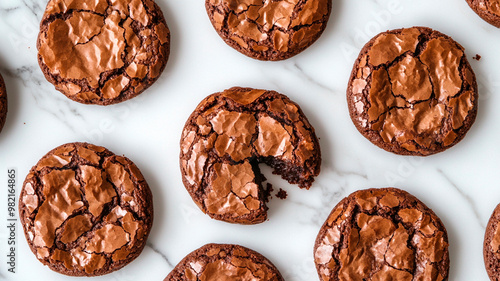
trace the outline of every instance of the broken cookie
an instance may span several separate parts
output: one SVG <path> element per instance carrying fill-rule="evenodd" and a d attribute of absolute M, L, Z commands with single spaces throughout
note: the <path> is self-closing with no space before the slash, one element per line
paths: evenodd
<path fill-rule="evenodd" d="M 264 221 L 267 217 L 265 202 L 269 194 L 262 186 L 263 177 L 258 168 L 258 163 L 264 163 L 274 168 L 274 172 L 293 184 L 297 184 L 303 188 L 309 188 L 320 171 L 321 157 L 319 143 L 314 130 L 298 105 L 282 94 L 272 91 L 236 87 L 209 96 L 202 101 L 186 122 L 181 139 L 180 165 L 184 184 L 195 202 L 203 212 L 215 219 L 242 224 L 256 224 Z"/>

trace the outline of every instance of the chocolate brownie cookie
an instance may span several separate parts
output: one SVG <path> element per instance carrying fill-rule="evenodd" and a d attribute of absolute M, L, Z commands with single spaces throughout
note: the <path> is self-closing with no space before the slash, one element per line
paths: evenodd
<path fill-rule="evenodd" d="M 20 217 L 29 246 L 38 259 L 53 270 L 60 273 L 73 276 L 94 276 L 106 274 L 121 268 L 139 256 L 145 245 L 153 223 L 153 209 L 151 192 L 139 169 L 127 158 L 115 155 L 105 148 L 85 143 L 70 143 L 58 147 L 47 154 L 32 168 L 25 181 L 20 196 L 19 205 Z"/>
<path fill-rule="evenodd" d="M 500 203 L 495 209 L 488 223 L 485 234 L 483 252 L 486 269 L 491 281 L 500 281 L 500 221 Z"/>
<path fill-rule="evenodd" d="M 347 100 L 351 118 L 358 130 L 374 144 L 386 150 L 397 154 L 426 156 L 443 151 L 459 142 L 465 135 L 475 120 L 478 103 L 478 94 L 475 76 L 462 47 L 449 37 L 437 31 L 424 27 L 414 27 L 380 33 L 363 47 L 353 69 L 347 91 Z"/>
<path fill-rule="evenodd" d="M 206 8 L 210 19 L 215 29 L 225 42 L 238 51 L 250 57 L 261 60 L 270 60 L 274 61 L 286 59 L 299 53 L 315 42 L 320 36 L 326 27 L 331 10 L 332 0 L 275 0 L 271 1 L 257 0 L 206 0 Z"/>
<path fill-rule="evenodd" d="M 41 22 L 37 46 L 39 64 L 47 80 L 68 97 L 80 103 L 106 105 L 118 103 L 137 96 L 157 80 L 165 67 L 170 52 L 170 34 L 161 10 L 153 0 L 116 0 L 112 1 L 102 0 L 89 1 L 75 0 L 50 0 Z"/>
<path fill-rule="evenodd" d="M 469 5 L 482 19 L 495 26 L 500 28 L 500 0 L 466 0 Z"/>
<path fill-rule="evenodd" d="M 244 247 L 238 245 L 220 244 L 208 244 L 194 251 L 185 257 L 163 281 L 194 281 L 198 280 L 213 281 L 237 280 L 240 281 L 282 281 L 284 280 L 277 268 L 267 259 L 259 253 Z"/>
<path fill-rule="evenodd" d="M 5 123 L 8 109 L 7 96 L 5 84 L 2 76 L 0 74 L 0 132 L 1 132 Z"/>
<path fill-rule="evenodd" d="M 186 122 L 181 139 L 180 165 L 184 184 L 195 202 L 203 212 L 215 219 L 242 224 L 256 224 L 264 221 L 267 216 L 265 203 L 268 193 L 261 184 L 264 179 L 259 170 L 258 163 L 264 163 L 274 168 L 274 172 L 289 182 L 308 189 L 320 171 L 321 158 L 319 145 L 314 129 L 309 123 L 298 105 L 282 94 L 272 91 L 236 87 L 209 96 L 202 101 Z"/>
<path fill-rule="evenodd" d="M 319 232 L 314 249 L 314 256 L 317 270 L 321 280 L 348 280 L 352 281 L 373 280 L 388 280 L 409 281 L 416 280 L 437 281 L 448 280 L 449 262 L 448 239 L 445 227 L 437 216 L 432 211 L 416 198 L 405 191 L 393 188 L 358 190 L 345 198 L 334 208 Z"/>

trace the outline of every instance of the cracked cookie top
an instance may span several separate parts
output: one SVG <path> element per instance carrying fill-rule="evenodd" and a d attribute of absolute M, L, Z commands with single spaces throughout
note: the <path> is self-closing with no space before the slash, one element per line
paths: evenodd
<path fill-rule="evenodd" d="M 106 274 L 121 268 L 136 258 L 145 246 L 153 222 L 153 209 L 151 192 L 139 169 L 127 158 L 115 155 L 105 148 L 85 143 L 69 143 L 61 146 L 49 152 L 32 168 L 25 181 L 20 196 L 19 203 L 20 217 L 29 246 L 38 259 L 53 270 L 60 273 L 73 276 L 94 276 Z"/>
<path fill-rule="evenodd" d="M 156 81 L 165 67 L 170 52 L 170 34 L 161 10 L 153 0 L 97 0 L 93 1 L 73 0 L 51 0 L 48 4 L 40 25 L 40 31 L 37 44 L 39 64 L 48 81 L 54 84 L 57 89 L 71 99 L 81 103 L 105 105 L 118 103 L 132 98 L 138 95 Z"/>
<path fill-rule="evenodd" d="M 416 155 L 425 156 L 443 151 L 459 142 L 470 128 L 474 121 L 477 113 L 478 97 L 476 80 L 462 47 L 449 37 L 441 33 L 425 27 L 414 27 L 380 33 L 363 47 L 353 69 L 347 91 L 347 99 L 351 118 L 359 131 L 372 142 L 385 150 L 404 155 Z"/>
<path fill-rule="evenodd" d="M 267 259 L 259 253 L 244 247 L 238 245 L 220 244 L 208 244 L 194 251 L 185 257 L 172 271 L 163 281 L 230 281 L 234 280 L 245 281 L 282 281 L 284 280 L 277 268 Z"/>
<path fill-rule="evenodd" d="M 206 0 L 206 8 L 210 19 L 215 29 L 225 42 L 240 52 L 250 57 L 261 60 L 283 60 L 298 54 L 316 41 L 324 30 L 331 12 L 332 0 Z"/>
<path fill-rule="evenodd" d="M 265 179 L 259 172 L 258 163 L 265 163 L 274 168 L 274 172 L 281 175 L 285 179 L 304 188 L 309 188 L 320 170 L 321 158 L 319 144 L 314 130 L 297 104 L 282 94 L 272 91 L 236 87 L 209 96 L 202 101 L 186 122 L 181 139 L 180 165 L 184 184 L 195 202 L 202 210 L 213 218 L 233 223 L 252 224 L 263 222 L 267 217 L 265 202 L 268 196 L 260 183 Z"/>
<path fill-rule="evenodd" d="M 500 281 L 500 216 L 500 203 L 495 209 L 490 218 L 488 224 L 486 228 L 483 249 L 483 253 L 486 270 L 489 276 L 492 281 Z"/>
<path fill-rule="evenodd" d="M 0 74 L 0 132 L 1 132 L 5 123 L 8 109 L 7 96 L 7 94 L 5 84 L 2 76 Z"/>
<path fill-rule="evenodd" d="M 359 190 L 345 198 L 334 208 L 319 232 L 314 249 L 314 257 L 319 276 L 322 281 L 332 280 L 344 281 L 383 280 L 414 281 L 419 280 L 437 281 L 448 280 L 449 262 L 448 240 L 446 230 L 439 218 L 427 207 L 416 198 L 405 191 L 393 188 Z"/>
<path fill-rule="evenodd" d="M 469 5 L 482 19 L 495 26 L 500 28 L 500 0 L 466 0 Z"/>

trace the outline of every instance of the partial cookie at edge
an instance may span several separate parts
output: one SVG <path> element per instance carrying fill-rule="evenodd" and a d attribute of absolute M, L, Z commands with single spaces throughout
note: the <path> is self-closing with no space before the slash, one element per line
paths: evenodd
<path fill-rule="evenodd" d="M 469 5 L 473 11 L 477 14 L 484 20 L 495 27 L 500 28 L 500 0 L 466 0 Z"/>
<path fill-rule="evenodd" d="M 500 281 L 500 220 L 500 205 L 497 205 L 490 218 L 485 232 L 483 247 L 483 254 L 485 266 L 487 272 L 490 280 L 495 281 Z"/>
<path fill-rule="evenodd" d="M 6 88 L 5 83 L 2 76 L 0 74 L 0 132 L 1 132 L 5 124 L 7 114 L 8 110 L 8 105 Z"/>
<path fill-rule="evenodd" d="M 238 245 L 222 244 L 208 244 L 194 251 L 185 257 L 172 271 L 163 281 L 185 281 L 208 280 L 221 280 L 264 281 L 284 281 L 278 269 L 266 258 L 260 254 L 247 248 Z"/>

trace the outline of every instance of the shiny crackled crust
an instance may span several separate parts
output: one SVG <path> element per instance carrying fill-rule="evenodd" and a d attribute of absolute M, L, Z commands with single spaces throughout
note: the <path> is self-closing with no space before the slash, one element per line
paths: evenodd
<path fill-rule="evenodd" d="M 0 132 L 1 132 L 5 123 L 8 109 L 7 94 L 5 84 L 2 76 L 0 74 Z"/>
<path fill-rule="evenodd" d="M 499 281 L 500 279 L 500 218 L 500 203 L 495 209 L 492 214 L 487 225 L 485 233 L 483 249 L 483 253 L 486 270 L 489 276 L 491 281 Z"/>
<path fill-rule="evenodd" d="M 320 36 L 326 27 L 327 22 L 330 15 L 332 4 L 331 0 L 280 0 L 274 1 L 252 0 L 206 0 L 206 8 L 212 24 L 218 33 L 227 44 L 242 53 L 250 57 L 261 60 L 282 60 L 296 55 L 314 43 Z"/>
<path fill-rule="evenodd" d="M 232 280 L 251 281 L 282 281 L 284 280 L 277 268 L 267 259 L 259 253 L 244 247 L 238 245 L 222 244 L 208 244 L 194 251 L 185 257 L 172 271 L 163 281 L 195 281 L 199 280 L 212 281 L 228 281 Z"/>
<path fill-rule="evenodd" d="M 319 144 L 313 129 L 297 104 L 278 92 L 236 87 L 207 97 L 198 106 L 186 123 L 181 138 L 180 164 L 184 185 L 201 210 L 216 219 L 234 223 L 251 224 L 263 222 L 267 218 L 265 202 L 268 195 L 261 185 L 263 178 L 259 171 L 258 163 L 265 163 L 273 167 L 275 172 L 291 183 L 298 184 L 303 188 L 309 188 L 320 170 L 321 158 Z"/>
<path fill-rule="evenodd" d="M 111 1 L 101 0 L 92 1 L 74 0 L 51 0 L 48 4 L 40 25 L 40 31 L 37 44 L 39 64 L 47 80 L 68 97 L 80 103 L 106 105 L 118 103 L 137 96 L 157 80 L 166 65 L 170 50 L 170 33 L 161 10 L 153 0 L 115 0 Z"/>
<path fill-rule="evenodd" d="M 61 146 L 49 152 L 32 168 L 25 181 L 20 195 L 19 204 L 20 219 L 30 248 L 38 259 L 53 270 L 71 276 L 94 276 L 106 274 L 121 268 L 136 258 L 143 250 L 153 222 L 153 211 L 151 191 L 139 170 L 129 159 L 116 155 L 104 148 L 84 143 L 69 143 Z"/>
<path fill-rule="evenodd" d="M 500 28 L 500 0 L 466 0 L 469 5 L 482 19 L 491 24 L 499 28 Z"/>
<path fill-rule="evenodd" d="M 386 150 L 403 155 L 416 155 L 425 156 L 443 151 L 459 142 L 465 135 L 473 123 L 477 114 L 478 96 L 475 76 L 466 58 L 463 48 L 449 37 L 441 33 L 425 27 L 414 27 L 385 32 L 376 36 L 362 49 L 353 69 L 347 91 L 347 98 L 351 119 L 361 133 L 373 143 Z"/>
<path fill-rule="evenodd" d="M 422 280 L 435 281 L 448 280 L 449 262 L 448 239 L 445 227 L 440 220 L 432 211 L 416 198 L 405 191 L 393 188 L 358 190 L 345 198 L 334 208 L 321 229 L 317 237 L 314 249 L 314 256 L 317 270 L 321 281 L 334 280 L 347 280 L 351 281 L 374 280 L 387 280 L 410 281 Z"/>

